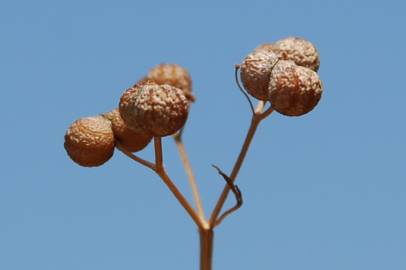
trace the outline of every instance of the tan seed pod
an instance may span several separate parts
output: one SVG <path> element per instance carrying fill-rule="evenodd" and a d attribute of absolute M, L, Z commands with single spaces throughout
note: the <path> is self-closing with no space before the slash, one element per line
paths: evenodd
<path fill-rule="evenodd" d="M 129 151 L 134 152 L 140 151 L 148 145 L 152 138 L 152 136 L 136 132 L 128 127 L 124 122 L 121 117 L 117 108 L 111 112 L 105 113 L 102 116 L 109 120 L 110 120 L 114 134 L 115 138 Z"/>
<path fill-rule="evenodd" d="M 158 84 L 168 84 L 177 88 L 183 90 L 185 95 L 188 99 L 193 101 L 194 98 L 192 94 L 192 80 L 188 70 L 184 68 L 177 64 L 160 64 L 151 69 L 150 70 L 147 76 L 140 81 L 143 82 L 146 80 L 151 80 Z"/>
<path fill-rule="evenodd" d="M 273 51 L 277 54 L 280 59 L 285 60 L 290 60 L 295 62 L 295 64 L 301 66 L 309 68 L 315 71 L 318 71 L 320 64 L 320 59 L 319 54 L 317 50 L 313 44 L 309 41 L 305 39 L 297 37 L 289 37 L 280 40 L 274 43 L 273 47 Z"/>
<path fill-rule="evenodd" d="M 317 73 L 309 68 L 298 66 L 291 61 L 280 60 L 273 69 L 271 73 L 269 89 L 270 93 L 270 99 L 273 109 L 280 113 L 287 116 L 299 116 L 308 113 L 316 106 L 320 99 L 322 94 L 322 84 Z"/>
<path fill-rule="evenodd" d="M 262 50 L 258 50 L 251 53 L 246 57 L 240 67 L 241 80 L 245 88 L 249 94 L 258 99 L 265 101 L 269 99 L 269 92 L 268 90 L 270 74 L 272 68 L 278 60 L 277 55 L 271 51 Z"/>
<path fill-rule="evenodd" d="M 124 93 L 120 99 L 119 110 L 121 116 L 125 123 L 132 129 L 138 132 L 148 134 L 152 136 L 161 137 L 173 134 L 183 127 L 187 119 L 189 106 L 189 102 L 181 89 L 165 84 L 161 85 L 155 84 L 145 84 L 134 88 L 136 90 L 129 90 Z"/>
<path fill-rule="evenodd" d="M 274 44 L 270 43 L 266 43 L 262 44 L 257 47 L 256 47 L 254 51 L 263 51 L 261 50 L 269 51 L 273 51 L 274 49 Z"/>
<path fill-rule="evenodd" d="M 109 160 L 113 154 L 115 145 L 114 136 L 110 121 L 100 116 L 94 116 L 79 119 L 74 122 L 68 129 L 65 135 L 65 139 L 64 146 L 68 154 L 73 161 L 82 166 L 88 167 L 99 166 Z"/>

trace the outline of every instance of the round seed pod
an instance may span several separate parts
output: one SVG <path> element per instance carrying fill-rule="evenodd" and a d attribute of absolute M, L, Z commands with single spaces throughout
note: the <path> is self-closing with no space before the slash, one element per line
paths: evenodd
<path fill-rule="evenodd" d="M 151 140 L 152 136 L 136 132 L 128 127 L 124 122 L 121 117 L 117 108 L 111 112 L 105 113 L 102 116 L 109 120 L 111 123 L 115 138 L 117 140 L 128 150 L 132 152 L 136 152 L 141 150 L 147 146 Z"/>
<path fill-rule="evenodd" d="M 183 90 L 186 97 L 191 100 L 193 99 L 192 90 L 192 80 L 188 70 L 184 68 L 177 64 L 160 64 L 150 70 L 147 76 L 140 81 L 151 80 L 158 84 L 167 84 Z"/>
<path fill-rule="evenodd" d="M 134 88 L 134 90 L 129 90 L 124 93 L 120 99 L 119 110 L 121 117 L 128 127 L 137 132 L 159 137 L 167 136 L 173 134 L 183 127 L 187 119 L 189 106 L 189 102 L 181 89 L 165 84 L 161 85 L 155 84 L 145 84 Z"/>
<path fill-rule="evenodd" d="M 320 58 L 317 50 L 313 44 L 309 41 L 302 38 L 296 37 L 287 37 L 289 38 L 282 39 L 273 44 L 273 51 L 277 54 L 280 59 L 285 60 L 289 60 L 294 61 L 297 65 L 309 68 L 315 71 L 319 70 L 320 62 Z"/>
<path fill-rule="evenodd" d="M 320 99 L 322 94 L 322 84 L 317 73 L 311 69 L 295 65 L 292 61 L 280 60 L 275 66 L 271 72 L 269 88 L 270 94 L 270 100 L 273 108 L 280 113 L 287 116 L 299 116 L 308 113 L 316 106 Z"/>
<path fill-rule="evenodd" d="M 257 47 L 256 47 L 254 51 L 259 51 L 263 50 L 268 51 L 273 51 L 274 49 L 274 47 L 275 45 L 271 43 L 265 43 L 263 44 L 262 44 Z"/>
<path fill-rule="evenodd" d="M 88 167 L 99 166 L 109 160 L 113 154 L 115 145 L 114 136 L 110 121 L 100 116 L 94 116 L 79 119 L 74 122 L 68 129 L 65 135 L 65 139 L 64 146 L 68 154 L 73 161 L 82 166 Z"/>
<path fill-rule="evenodd" d="M 268 90 L 270 74 L 272 68 L 278 60 L 277 55 L 271 51 L 262 50 L 258 50 L 251 53 L 246 57 L 240 67 L 241 80 L 245 88 L 249 94 L 258 99 L 265 101 L 269 99 L 269 92 Z"/>

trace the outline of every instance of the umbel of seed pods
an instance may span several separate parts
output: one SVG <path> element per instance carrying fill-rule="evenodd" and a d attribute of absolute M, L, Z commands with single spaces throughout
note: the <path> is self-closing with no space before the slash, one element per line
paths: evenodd
<path fill-rule="evenodd" d="M 162 147 L 160 137 L 174 135 L 179 148 L 181 130 L 187 121 L 190 105 L 195 99 L 192 93 L 192 80 L 187 70 L 176 64 L 161 64 L 150 70 L 148 74 L 123 93 L 117 108 L 99 115 L 79 119 L 72 123 L 65 135 L 65 148 L 70 158 L 79 165 L 87 167 L 101 166 L 111 158 L 116 147 L 133 159 L 154 170 L 162 179 L 198 226 L 201 240 L 200 270 L 211 270 L 213 230 L 226 216 L 240 207 L 243 201 L 238 187 L 233 184 L 259 122 L 252 121 L 241 151 L 230 176 L 228 176 L 215 166 L 219 173 L 228 182 L 215 207 L 209 221 L 205 220 L 198 192 L 194 184 L 194 179 L 189 179 L 192 183 L 192 188 L 196 202 L 198 213 L 196 213 L 169 178 L 162 166 Z M 322 84 L 317 73 L 320 63 L 319 55 L 313 44 L 303 38 L 289 37 L 270 44 L 262 44 L 244 58 L 241 64 L 237 65 L 236 74 L 240 71 L 240 76 L 244 89 L 240 86 L 237 76 L 238 85 L 250 101 L 254 119 L 265 119 L 273 110 L 287 116 L 301 116 L 311 111 L 318 103 L 322 94 Z M 155 136 L 155 145 L 156 165 L 130 154 L 145 148 Z M 237 205 L 219 215 L 228 193 L 227 187 L 236 194 Z M 266 102 L 271 104 L 267 111 L 257 113 L 245 91 L 254 98 L 260 100 L 258 108 L 264 107 Z M 182 145 L 180 150 L 189 178 L 193 177 L 188 166 Z"/>
<path fill-rule="evenodd" d="M 110 112 L 104 113 L 98 116 L 86 117 L 75 121 L 68 129 L 65 135 L 65 149 L 72 160 L 82 166 L 89 167 L 100 166 L 111 158 L 115 147 L 119 144 L 128 151 L 133 152 L 139 151 L 146 147 L 153 137 L 162 137 L 172 135 L 181 130 L 187 119 L 190 105 L 194 100 L 192 93 L 192 80 L 187 70 L 176 64 L 161 64 L 150 70 L 147 75 L 122 94 L 118 107 Z M 246 91 L 253 97 L 261 101 L 270 102 L 272 109 L 286 116 L 300 116 L 309 112 L 318 104 L 323 91 L 321 81 L 317 73 L 320 63 L 319 54 L 312 43 L 302 38 L 294 37 L 289 37 L 273 43 L 260 45 L 243 60 L 239 67 L 241 80 Z"/>
<path fill-rule="evenodd" d="M 272 44 L 264 44 L 258 47 L 243 60 L 240 69 L 241 79 L 244 86 L 248 93 L 259 100 L 270 101 L 272 108 L 276 111 L 287 116 L 299 116 L 308 113 L 316 106 L 320 99 L 322 94 L 322 83 L 317 73 L 320 63 L 319 55 L 313 44 L 302 38 L 294 37 L 290 37 L 278 41 Z"/>
<path fill-rule="evenodd" d="M 68 154 L 73 161 L 82 166 L 89 167 L 100 166 L 111 158 L 115 147 L 119 143 L 129 152 L 136 152 L 145 148 L 154 136 L 161 137 L 174 134 L 183 127 L 187 119 L 190 102 L 195 99 L 192 95 L 192 85 L 191 78 L 187 70 L 175 64 L 161 64 L 150 70 L 147 76 L 125 91 L 121 97 L 118 108 L 98 116 L 86 117 L 75 121 L 68 129 L 66 133 L 64 146 Z"/>

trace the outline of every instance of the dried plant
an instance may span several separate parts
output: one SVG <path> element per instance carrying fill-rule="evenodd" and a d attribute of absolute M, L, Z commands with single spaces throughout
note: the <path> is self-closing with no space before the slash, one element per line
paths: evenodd
<path fill-rule="evenodd" d="M 131 159 L 155 172 L 169 189 L 199 229 L 200 239 L 200 270 L 212 270 L 212 261 L 214 229 L 227 217 L 242 206 L 243 202 L 242 194 L 235 182 L 257 129 L 260 123 L 275 111 L 287 116 L 299 116 L 310 112 L 318 103 L 322 94 L 322 84 L 317 73 L 320 64 L 319 55 L 313 44 L 303 38 L 289 37 L 270 44 L 262 44 L 246 57 L 241 64 L 235 65 L 235 78 L 238 87 L 248 100 L 252 114 L 251 122 L 241 149 L 230 174 L 226 174 L 218 166 L 212 165 L 225 181 L 225 185 L 210 216 L 206 218 L 197 184 L 182 138 L 183 130 L 191 105 L 195 98 L 192 94 L 192 80 L 187 70 L 175 64 L 161 64 L 150 70 L 148 74 L 122 94 L 118 108 L 98 116 L 79 119 L 70 126 L 65 136 L 65 149 L 73 161 L 82 166 L 90 167 L 103 165 L 113 154 L 115 147 Z M 168 175 L 165 169 L 161 138 L 166 136 L 172 136 L 179 151 L 192 191 L 195 207 L 190 204 Z M 134 154 L 148 145 L 153 137 L 156 160 L 148 161 Z M 231 190 L 236 200 L 235 205 L 229 209 L 221 211 Z M 252 102 L 250 96 L 259 100 L 255 108 Z M 240 84 L 239 74 L 243 85 Z"/>

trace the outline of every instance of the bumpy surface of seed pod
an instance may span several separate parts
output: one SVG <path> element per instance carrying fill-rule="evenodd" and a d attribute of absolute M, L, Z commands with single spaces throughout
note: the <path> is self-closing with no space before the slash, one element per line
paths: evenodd
<path fill-rule="evenodd" d="M 289 60 L 294 61 L 297 65 L 309 68 L 315 71 L 319 70 L 320 60 L 319 53 L 313 44 L 309 41 L 302 38 L 296 37 L 287 37 L 289 38 L 282 39 L 274 43 L 273 47 L 273 51 L 277 54 L 280 59 L 285 60 Z"/>
<path fill-rule="evenodd" d="M 258 50 L 251 53 L 245 58 L 240 68 L 241 80 L 244 86 L 248 93 L 257 99 L 265 101 L 269 99 L 269 92 L 268 90 L 270 74 L 273 66 L 274 66 L 278 59 L 277 55 L 271 51 L 262 50 Z"/>
<path fill-rule="evenodd" d="M 257 47 L 256 47 L 254 51 L 263 51 L 261 50 L 269 51 L 273 51 L 274 49 L 274 47 L 275 45 L 271 43 L 265 43 L 263 44 L 262 44 Z"/>
<path fill-rule="evenodd" d="M 177 88 L 183 90 L 186 97 L 191 98 L 192 96 L 192 80 L 188 70 L 184 68 L 177 64 L 160 64 L 150 70 L 147 76 L 140 81 L 151 80 L 158 84 L 168 84 Z"/>
<path fill-rule="evenodd" d="M 182 128 L 186 121 L 188 114 L 189 102 L 181 89 L 165 84 L 161 85 L 155 84 L 144 84 L 133 90 L 127 90 L 122 96 L 120 100 L 119 109 L 120 114 L 125 123 L 132 129 L 138 132 L 160 137 L 167 136 L 173 134 L 177 131 Z"/>
<path fill-rule="evenodd" d="M 64 146 L 68 154 L 73 161 L 82 166 L 88 167 L 99 166 L 109 160 L 113 154 L 115 145 L 113 132 L 110 121 L 100 116 L 96 116 L 92 117 L 88 117 L 77 120 L 69 127 L 65 135 L 65 139 Z"/>
<path fill-rule="evenodd" d="M 106 113 L 105 112 L 102 116 L 110 120 L 114 134 L 115 138 L 128 150 L 132 152 L 136 152 L 141 150 L 146 147 L 151 140 L 152 136 L 140 133 L 137 132 L 131 129 L 125 124 L 120 115 L 118 109 L 116 109 L 110 112 Z"/>
<path fill-rule="evenodd" d="M 298 66 L 291 61 L 280 60 L 274 67 L 271 73 L 269 89 L 270 93 L 270 100 L 273 108 L 280 113 L 289 116 L 299 116 L 308 113 L 316 106 L 320 99 L 322 94 L 322 84 L 317 73 L 309 68 Z"/>

